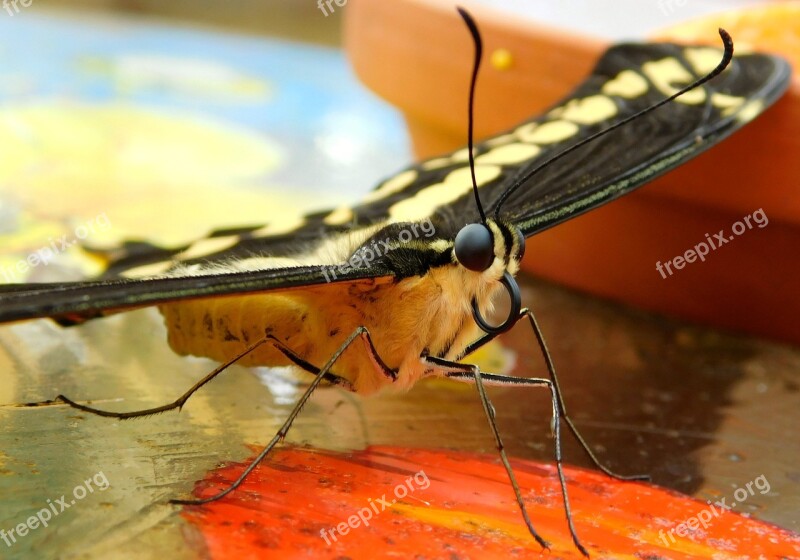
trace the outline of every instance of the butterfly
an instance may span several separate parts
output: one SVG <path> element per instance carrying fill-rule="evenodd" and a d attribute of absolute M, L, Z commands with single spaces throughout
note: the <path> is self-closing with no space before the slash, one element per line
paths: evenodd
<path fill-rule="evenodd" d="M 625 194 L 711 147 L 764 111 L 788 86 L 790 72 L 787 62 L 766 54 L 733 55 L 732 39 L 720 29 L 725 49 L 664 44 L 624 44 L 611 47 L 600 59 L 589 77 L 568 97 L 543 114 L 475 145 L 472 136 L 474 91 L 482 54 L 481 36 L 471 15 L 459 9 L 474 41 L 476 53 L 469 89 L 467 148 L 414 164 L 382 182 L 359 203 L 264 225 L 217 230 L 197 242 L 177 247 L 162 247 L 139 241 L 95 253 L 109 262 L 100 278 L 76 282 L 0 286 L 0 322 L 49 317 L 66 326 L 137 308 L 157 305 L 166 322 L 169 346 L 178 353 L 207 356 L 221 363 L 173 403 L 145 410 L 119 413 L 96 409 L 60 395 L 54 400 L 103 417 L 132 418 L 180 408 L 192 394 L 231 365 L 292 365 L 314 377 L 275 436 L 230 488 L 203 500 L 172 500 L 182 505 L 214 501 L 233 491 L 286 435 L 298 414 L 320 383 L 326 382 L 365 395 L 387 388 L 403 390 L 430 376 L 475 384 L 527 529 L 543 547 L 549 546 L 533 527 L 503 446 L 486 385 L 546 388 L 551 394 L 555 456 L 567 521 L 575 547 L 588 556 L 573 527 L 562 465 L 560 432 L 562 420 L 600 470 L 623 480 L 599 463 L 567 415 L 552 360 L 533 312 L 523 307 L 516 279 L 528 237 Z M 463 360 L 522 320 L 530 325 L 545 359 L 549 377 L 521 378 L 485 372 Z M 510 300 L 509 313 L 500 323 L 489 322 L 493 299 L 504 294 Z"/>

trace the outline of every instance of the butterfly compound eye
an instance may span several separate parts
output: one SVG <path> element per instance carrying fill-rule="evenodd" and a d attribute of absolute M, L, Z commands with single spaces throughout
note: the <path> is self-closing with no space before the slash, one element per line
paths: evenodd
<path fill-rule="evenodd" d="M 458 233 L 455 239 L 454 247 L 455 255 L 459 263 L 470 270 L 480 272 L 489 268 L 494 260 L 494 245 L 492 235 L 490 231 L 485 225 L 478 223 L 473 223 L 462 228 Z"/>

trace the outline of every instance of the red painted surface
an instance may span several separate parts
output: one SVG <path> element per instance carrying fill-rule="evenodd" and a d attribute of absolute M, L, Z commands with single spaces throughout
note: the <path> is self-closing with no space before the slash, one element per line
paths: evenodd
<path fill-rule="evenodd" d="M 503 467 L 493 455 L 383 447 L 373 447 L 348 454 L 296 448 L 281 449 L 255 470 L 240 489 L 225 499 L 202 507 L 187 507 L 183 514 L 202 533 L 210 558 L 519 558 L 582 558 L 569 539 L 554 466 L 516 459 L 513 463 L 531 518 L 540 534 L 553 545 L 545 554 L 525 529 Z M 673 558 L 800 558 L 800 537 L 791 532 L 645 484 L 618 482 L 603 475 L 569 467 L 566 471 L 576 530 L 594 558 Z M 235 464 L 214 471 L 196 487 L 197 497 L 208 496 L 231 483 L 247 464 Z M 701 516 L 710 517 L 705 530 L 702 525 L 689 536 L 677 536 L 679 526 Z"/>

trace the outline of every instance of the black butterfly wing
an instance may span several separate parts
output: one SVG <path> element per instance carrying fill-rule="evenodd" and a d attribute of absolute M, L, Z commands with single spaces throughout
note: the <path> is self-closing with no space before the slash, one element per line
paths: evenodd
<path fill-rule="evenodd" d="M 589 78 L 571 94 L 546 113 L 475 146 L 476 173 L 491 178 L 479 186 L 480 198 L 487 212 L 517 225 L 527 237 L 633 190 L 713 146 L 767 109 L 788 87 L 791 70 L 787 62 L 771 55 L 755 54 L 736 55 L 726 71 L 698 89 L 579 148 L 529 177 L 530 172 L 543 162 L 597 132 L 656 103 L 710 71 L 722 59 L 722 49 L 661 44 L 626 44 L 613 47 L 603 55 Z M 411 220 L 431 215 L 440 236 L 452 238 L 463 225 L 480 220 L 469 184 L 466 149 L 424 162 L 405 170 L 419 175 L 412 184 L 392 195 L 354 210 L 361 216 L 393 216 L 399 203 L 407 210 L 397 213 Z M 432 186 L 450 182 L 450 192 L 460 192 L 462 196 L 434 208 L 429 195 Z M 497 203 L 503 193 L 518 182 L 522 183 L 498 210 Z M 449 180 L 459 174 L 459 181 Z"/>
<path fill-rule="evenodd" d="M 66 325 L 72 324 L 126 310 L 184 299 L 251 293 L 280 289 L 285 290 L 327 282 L 320 266 L 292 267 L 222 274 L 217 273 L 193 276 L 161 277 L 142 279 L 118 279 L 75 282 L 8 285 L 0 286 L 0 323 L 42 317 L 51 317 Z M 351 270 L 350 274 L 343 274 L 329 281 L 333 283 L 351 283 L 358 282 L 369 284 L 382 281 L 390 273 L 376 275 L 379 266 Z"/>
<path fill-rule="evenodd" d="M 516 224 L 527 235 L 531 235 L 612 200 L 650 181 L 711 147 L 744 125 L 772 104 L 788 87 L 791 69 L 784 60 L 767 55 L 749 54 L 734 59 L 726 72 L 705 85 L 674 102 L 634 120 L 594 141 L 576 149 L 558 164 L 547 166 L 532 176 L 503 203 L 498 215 Z M 585 100 L 629 68 L 643 68 L 650 64 L 650 76 L 664 70 L 664 81 L 679 88 L 701 76 L 709 67 L 696 59 L 708 55 L 708 61 L 721 58 L 721 51 L 714 57 L 712 49 L 647 44 L 634 49 L 623 45 L 611 49 L 599 63 L 590 79 L 574 92 L 574 98 Z M 649 82 L 647 94 L 628 99 L 613 95 L 613 100 L 622 115 L 632 114 L 655 102 L 670 91 L 658 87 L 646 73 L 639 74 Z M 526 176 L 538 163 L 532 162 L 518 172 L 514 182 Z M 584 127 L 581 136 L 591 134 L 605 127 L 606 123 Z M 679 68 L 686 71 L 683 79 L 671 80 L 668 76 L 677 74 Z M 557 149 L 562 150 L 578 141 L 574 139 Z"/>
<path fill-rule="evenodd" d="M 656 102 L 710 70 L 722 56 L 720 50 L 661 44 L 615 46 L 602 57 L 592 75 L 568 98 L 541 117 L 533 119 L 476 146 L 476 169 L 483 205 L 519 226 L 527 236 L 598 206 L 637 187 L 713 145 L 760 113 L 787 88 L 790 70 L 780 58 L 756 54 L 735 57 L 728 70 L 706 86 L 588 144 L 531 177 L 526 175 L 542 162 L 594 133 Z M 217 231 L 207 238 L 183 247 L 161 248 L 137 241 L 108 253 L 111 263 L 103 278 L 89 282 L 0 287 L 0 322 L 47 316 L 69 321 L 86 319 L 112 311 L 189 298 L 295 288 L 331 281 L 326 269 L 337 261 L 308 262 L 308 257 L 286 266 L 279 259 L 256 270 L 230 270 L 218 263 L 245 263 L 311 254 L 317 247 L 352 235 L 349 252 L 376 238 L 396 239 L 404 224 L 430 223 L 434 235 L 362 266 L 339 269 L 334 282 L 372 282 L 418 274 L 447 260 L 448 247 L 433 249 L 435 240 L 451 241 L 461 226 L 479 219 L 472 195 L 467 153 L 464 149 L 411 166 L 383 182 L 360 204 L 301 217 L 289 227 L 260 226 Z M 503 193 L 523 178 L 522 184 L 498 210 L 497 203 Z M 119 277 L 147 275 L 143 280 Z M 407 257 L 398 268 L 400 253 Z"/>

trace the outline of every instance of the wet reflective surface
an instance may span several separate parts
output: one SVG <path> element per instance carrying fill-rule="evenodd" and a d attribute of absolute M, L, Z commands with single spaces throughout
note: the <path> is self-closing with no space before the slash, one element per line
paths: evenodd
<path fill-rule="evenodd" d="M 165 331 L 155 310 L 143 310 L 70 329 L 60 329 L 43 320 L 0 327 L 0 504 L 0 528 L 8 530 L 65 494 L 68 503 L 74 488 L 100 473 L 109 481 L 107 490 L 96 489 L 53 518 L 48 527 L 38 527 L 1 552 L 9 557 L 102 554 L 112 550 L 124 558 L 135 544 L 147 544 L 150 557 L 178 549 L 187 557 L 195 555 L 181 544 L 193 533 L 164 501 L 184 494 L 210 469 L 225 461 L 250 457 L 250 445 L 266 444 L 287 414 L 302 387 L 284 370 L 232 368 L 190 400 L 181 413 L 170 412 L 146 419 L 119 421 L 94 417 L 60 406 L 24 408 L 9 405 L 49 399 L 60 393 L 110 409 L 127 410 L 163 404 L 175 398 L 215 365 L 207 360 L 174 356 L 165 343 Z M 705 499 L 734 501 L 736 490 L 751 483 L 752 493 L 734 509 L 797 531 L 800 444 L 797 434 L 800 350 L 681 325 L 525 278 L 523 301 L 536 309 L 557 366 L 569 410 L 580 430 L 607 466 L 622 473 L 651 473 L 654 483 Z M 493 442 L 474 388 L 449 381 L 423 382 L 406 395 L 384 395 L 366 399 L 335 389 L 320 389 L 298 419 L 288 440 L 325 449 L 359 449 L 371 444 L 493 452 Z M 493 387 L 491 393 L 510 455 L 551 462 L 548 395 L 541 391 Z M 516 355 L 515 375 L 540 375 L 544 370 L 531 333 L 521 324 L 503 338 L 503 344 Z M 568 463 L 586 466 L 590 463 L 568 436 L 565 449 Z"/>

